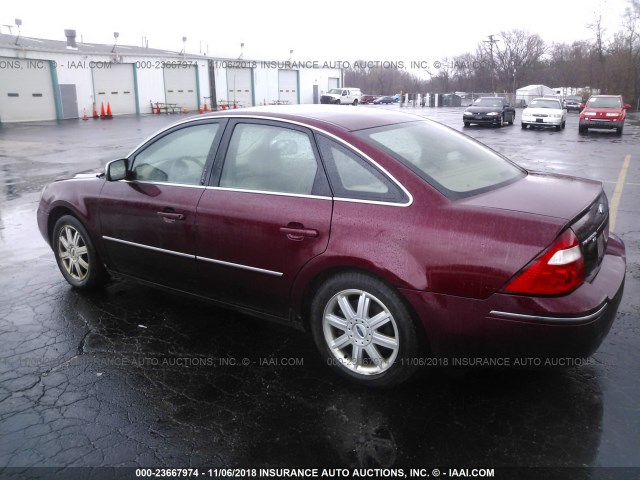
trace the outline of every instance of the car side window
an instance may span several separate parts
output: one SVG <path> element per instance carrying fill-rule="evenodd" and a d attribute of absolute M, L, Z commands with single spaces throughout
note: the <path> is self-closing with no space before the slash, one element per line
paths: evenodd
<path fill-rule="evenodd" d="M 281 193 L 304 194 L 312 194 L 318 171 L 318 165 L 310 139 L 306 133 L 288 128 L 259 124 L 237 124 L 233 131 L 226 154 L 219 184 L 221 187 Z"/>
<path fill-rule="evenodd" d="M 399 202 L 406 198 L 403 192 L 389 179 L 370 163 L 337 142 L 320 135 L 318 135 L 318 144 L 320 152 L 326 167 L 332 189 L 336 197 L 354 199 L 365 200 Z"/>
<path fill-rule="evenodd" d="M 216 123 L 210 123 L 190 126 L 171 132 L 149 146 L 135 156 L 132 168 L 132 180 L 192 185 L 200 185 L 203 172 L 215 138 L 220 126 Z"/>

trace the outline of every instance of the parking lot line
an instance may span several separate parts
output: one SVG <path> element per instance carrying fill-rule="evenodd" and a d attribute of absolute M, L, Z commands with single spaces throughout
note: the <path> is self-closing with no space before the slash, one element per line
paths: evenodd
<path fill-rule="evenodd" d="M 624 186 L 625 180 L 631 157 L 631 155 L 627 154 L 622 165 L 615 188 L 613 197 L 610 206 L 610 231 L 614 233 L 617 216 L 617 211 L 619 206 L 620 200 Z"/>

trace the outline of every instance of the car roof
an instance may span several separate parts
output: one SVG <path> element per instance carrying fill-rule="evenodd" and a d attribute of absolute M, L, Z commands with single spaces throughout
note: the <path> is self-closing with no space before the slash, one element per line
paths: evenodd
<path fill-rule="evenodd" d="M 254 107 L 214 112 L 205 116 L 199 115 L 188 120 L 195 120 L 203 118 L 228 117 L 255 117 L 279 120 L 289 120 L 320 128 L 328 124 L 351 131 L 401 123 L 420 121 L 425 119 L 416 115 L 380 109 L 373 107 L 360 106 L 356 107 L 343 105 L 282 105 Z"/>

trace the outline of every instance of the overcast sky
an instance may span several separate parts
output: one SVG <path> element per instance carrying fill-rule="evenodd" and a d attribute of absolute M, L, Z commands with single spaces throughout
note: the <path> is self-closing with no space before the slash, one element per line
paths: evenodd
<path fill-rule="evenodd" d="M 150 47 L 181 51 L 183 36 L 187 37 L 187 52 L 226 57 L 237 58 L 241 52 L 240 44 L 244 43 L 244 59 L 287 60 L 292 49 L 292 60 L 353 61 L 358 59 L 377 60 L 423 60 L 431 62 L 475 50 L 477 44 L 489 35 L 516 28 L 539 34 L 547 43 L 591 39 L 594 35 L 587 27 L 601 14 L 608 36 L 620 29 L 627 0 L 538 0 L 531 2 L 500 0 L 477 1 L 447 0 L 440 2 L 422 2 L 392 1 L 387 9 L 378 3 L 359 1 L 328 1 L 312 2 L 281 0 L 262 0 L 151 2 L 128 0 L 89 1 L 3 0 L 0 16 L 1 33 L 9 33 L 7 24 L 14 25 L 14 18 L 22 18 L 22 34 L 31 37 L 65 40 L 63 29 L 75 29 L 85 42 L 113 43 L 113 31 L 119 31 L 119 44 L 141 45 L 141 36 L 147 36 Z"/>

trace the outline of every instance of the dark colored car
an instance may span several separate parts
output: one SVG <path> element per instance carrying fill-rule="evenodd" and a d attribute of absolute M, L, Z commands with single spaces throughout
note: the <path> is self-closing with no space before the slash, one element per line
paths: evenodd
<path fill-rule="evenodd" d="M 362 104 L 366 104 L 373 103 L 375 99 L 376 101 L 377 96 L 371 95 L 363 95 L 360 99 L 360 103 Z"/>
<path fill-rule="evenodd" d="M 567 96 L 565 100 L 565 107 L 568 112 L 573 111 L 580 112 L 584 107 L 584 103 L 581 96 Z"/>
<path fill-rule="evenodd" d="M 624 103 L 622 96 L 618 95 L 595 95 L 590 97 L 580 115 L 579 120 L 579 133 L 586 133 L 590 128 L 615 130 L 618 135 L 622 135 L 626 114 L 626 110 L 632 106 Z"/>
<path fill-rule="evenodd" d="M 125 158 L 110 162 L 102 172 L 80 174 L 50 183 L 43 191 L 37 215 L 40 232 L 51 246 L 63 276 L 74 288 L 85 289 L 101 286 L 109 274 L 129 278 L 310 331 L 324 359 L 341 374 L 367 385 L 391 385 L 406 380 L 427 356 L 488 355 L 570 357 L 589 355 L 599 346 L 609 330 L 622 295 L 626 265 L 624 243 L 609 231 L 608 201 L 600 183 L 567 176 L 529 172 L 467 136 L 429 120 L 409 114 L 373 109 L 349 110 L 331 106 L 273 106 L 214 113 L 181 121 L 153 136 Z"/>
<path fill-rule="evenodd" d="M 390 96 L 383 96 L 378 98 L 377 98 L 371 103 L 376 104 L 389 104 L 396 103 L 397 101 L 394 97 Z"/>
<path fill-rule="evenodd" d="M 506 123 L 513 126 L 516 116 L 515 108 L 508 103 L 507 99 L 500 97 L 481 97 L 476 100 L 472 106 L 466 108 L 463 114 L 463 122 L 465 127 L 475 124 L 486 124 L 498 126 L 502 126 Z"/>

